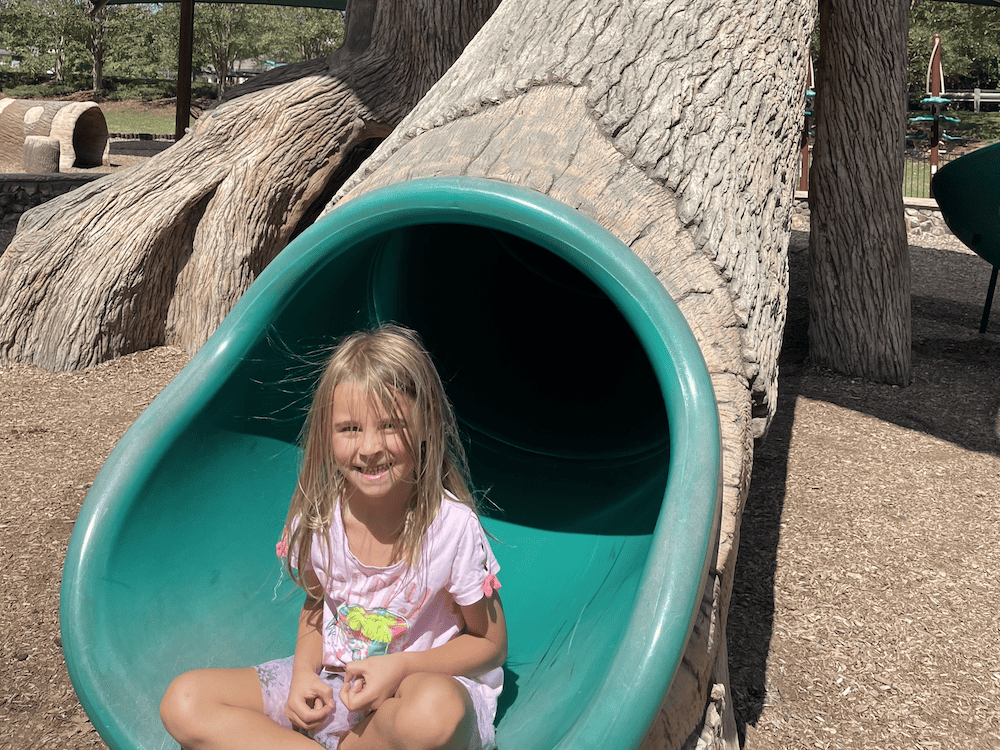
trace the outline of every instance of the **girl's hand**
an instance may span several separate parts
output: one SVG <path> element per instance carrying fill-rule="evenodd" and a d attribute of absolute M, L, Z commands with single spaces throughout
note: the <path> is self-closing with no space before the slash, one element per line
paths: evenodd
<path fill-rule="evenodd" d="M 384 701 L 394 696 L 407 673 L 405 669 L 403 653 L 369 657 L 361 660 L 349 662 L 346 666 L 345 682 L 339 696 L 341 701 L 349 711 L 356 711 L 360 712 L 378 709 Z"/>
<path fill-rule="evenodd" d="M 293 676 L 285 709 L 285 714 L 294 727 L 306 730 L 317 730 L 333 709 L 333 690 L 315 673 L 304 671 Z"/>

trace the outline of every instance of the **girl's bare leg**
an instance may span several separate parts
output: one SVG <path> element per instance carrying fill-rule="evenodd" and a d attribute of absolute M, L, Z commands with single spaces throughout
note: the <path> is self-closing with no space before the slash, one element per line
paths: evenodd
<path fill-rule="evenodd" d="M 238 669 L 205 669 L 184 673 L 172 682 L 161 701 L 160 712 L 165 728 L 180 745 L 189 750 L 223 750 L 229 748 L 243 750 L 293 748 L 316 750 L 316 743 L 302 735 L 282 727 L 265 715 L 262 694 L 257 673 L 253 668 Z"/>
<path fill-rule="evenodd" d="M 342 740 L 339 750 L 464 750 L 468 745 L 473 732 L 477 730 L 475 713 L 470 695 L 463 685 L 451 677 L 433 674 L 415 674 L 404 679 L 394 697 L 386 701 Z"/>

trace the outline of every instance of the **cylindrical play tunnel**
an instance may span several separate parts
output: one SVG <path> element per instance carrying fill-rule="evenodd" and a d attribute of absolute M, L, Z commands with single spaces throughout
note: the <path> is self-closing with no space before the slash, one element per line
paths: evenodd
<path fill-rule="evenodd" d="M 66 170 L 75 167 L 99 167 L 107 157 L 109 133 L 104 115 L 99 105 L 93 102 L 48 101 L 18 100 L 0 97 L 0 153 L 20 159 L 27 138 L 31 136 L 42 136 L 55 138 L 59 144 L 59 169 Z"/>
<path fill-rule="evenodd" d="M 391 320 L 419 330 L 436 360 L 468 441 L 473 480 L 491 501 L 484 524 L 495 537 L 511 643 L 497 732 L 502 748 L 637 747 L 662 700 L 684 649 L 717 533 L 720 449 L 714 394 L 699 348 L 676 306 L 650 271 L 613 235 L 577 211 L 536 192 L 484 179 L 444 178 L 413 181 L 371 192 L 341 206 L 298 238 L 268 267 L 201 352 L 138 420 L 109 459 L 85 503 L 68 552 L 62 595 L 63 638 L 71 676 L 93 721 L 111 747 L 168 747 L 155 707 L 171 678 L 192 667 L 249 665 L 292 652 L 299 599 L 280 575 L 274 552 L 295 478 L 298 451 L 295 443 L 318 371 L 319 356 L 340 334 Z"/>

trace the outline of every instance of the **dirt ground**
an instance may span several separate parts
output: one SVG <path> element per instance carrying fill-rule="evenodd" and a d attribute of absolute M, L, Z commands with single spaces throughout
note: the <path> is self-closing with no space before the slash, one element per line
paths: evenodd
<path fill-rule="evenodd" d="M 756 457 L 751 492 L 744 517 L 735 586 L 728 624 L 733 695 L 741 734 L 750 750 L 775 748 L 986 749 L 1000 747 L 1000 594 L 996 574 L 1000 532 L 1000 308 L 985 336 L 977 332 L 990 267 L 953 241 L 913 244 L 913 384 L 905 389 L 840 377 L 808 362 L 805 236 L 796 232 L 790 250 L 791 292 L 781 375 L 779 413 Z M 104 747 L 76 699 L 62 655 L 58 621 L 58 597 L 63 558 L 79 507 L 102 463 L 125 429 L 189 359 L 177 349 L 157 348 L 80 372 L 52 374 L 21 364 L 0 369 L 0 750 L 34 748 L 73 750 Z"/>

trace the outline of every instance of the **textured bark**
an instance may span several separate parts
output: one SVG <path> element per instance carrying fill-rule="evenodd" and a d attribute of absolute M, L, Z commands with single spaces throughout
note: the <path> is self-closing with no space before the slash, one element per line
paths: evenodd
<path fill-rule="evenodd" d="M 193 351 L 200 347 L 262 269 L 357 165 L 354 151 L 386 136 L 454 60 L 493 10 L 496 2 L 442 3 L 432 0 L 404 3 L 357 0 L 350 5 L 345 45 L 330 57 L 259 78 L 251 92 L 227 102 L 200 118 L 192 132 L 171 148 L 137 168 L 110 176 L 25 213 L 14 240 L 0 259 L 0 361 L 27 361 L 52 370 L 75 369 L 158 344 L 173 343 Z"/>
<path fill-rule="evenodd" d="M 712 712 L 728 704 L 726 670 L 716 663 L 723 647 L 741 515 L 749 484 L 754 437 L 762 435 L 774 410 L 778 353 L 784 321 L 787 280 L 786 256 L 807 48 L 814 15 L 809 2 L 778 0 L 751 5 L 733 2 L 601 2 L 573 0 L 542 5 L 525 0 L 506 0 L 459 60 L 333 199 L 331 206 L 387 184 L 430 175 L 470 175 L 502 180 L 538 190 L 582 211 L 614 233 L 652 269 L 679 305 L 700 344 L 713 378 L 723 434 L 724 513 L 718 551 L 683 663 L 644 747 L 677 749 L 687 741 L 706 743 L 725 744 L 729 722 L 711 720 Z"/>
<path fill-rule="evenodd" d="M 820 1 L 820 61 L 817 72 L 816 137 L 810 179 L 811 220 L 810 241 L 810 357 L 817 362 L 840 372 L 882 382 L 907 385 L 911 377 L 910 268 L 902 199 L 907 73 L 906 42 L 909 4 L 904 0 L 881 4 L 868 0 L 842 2 Z"/>

